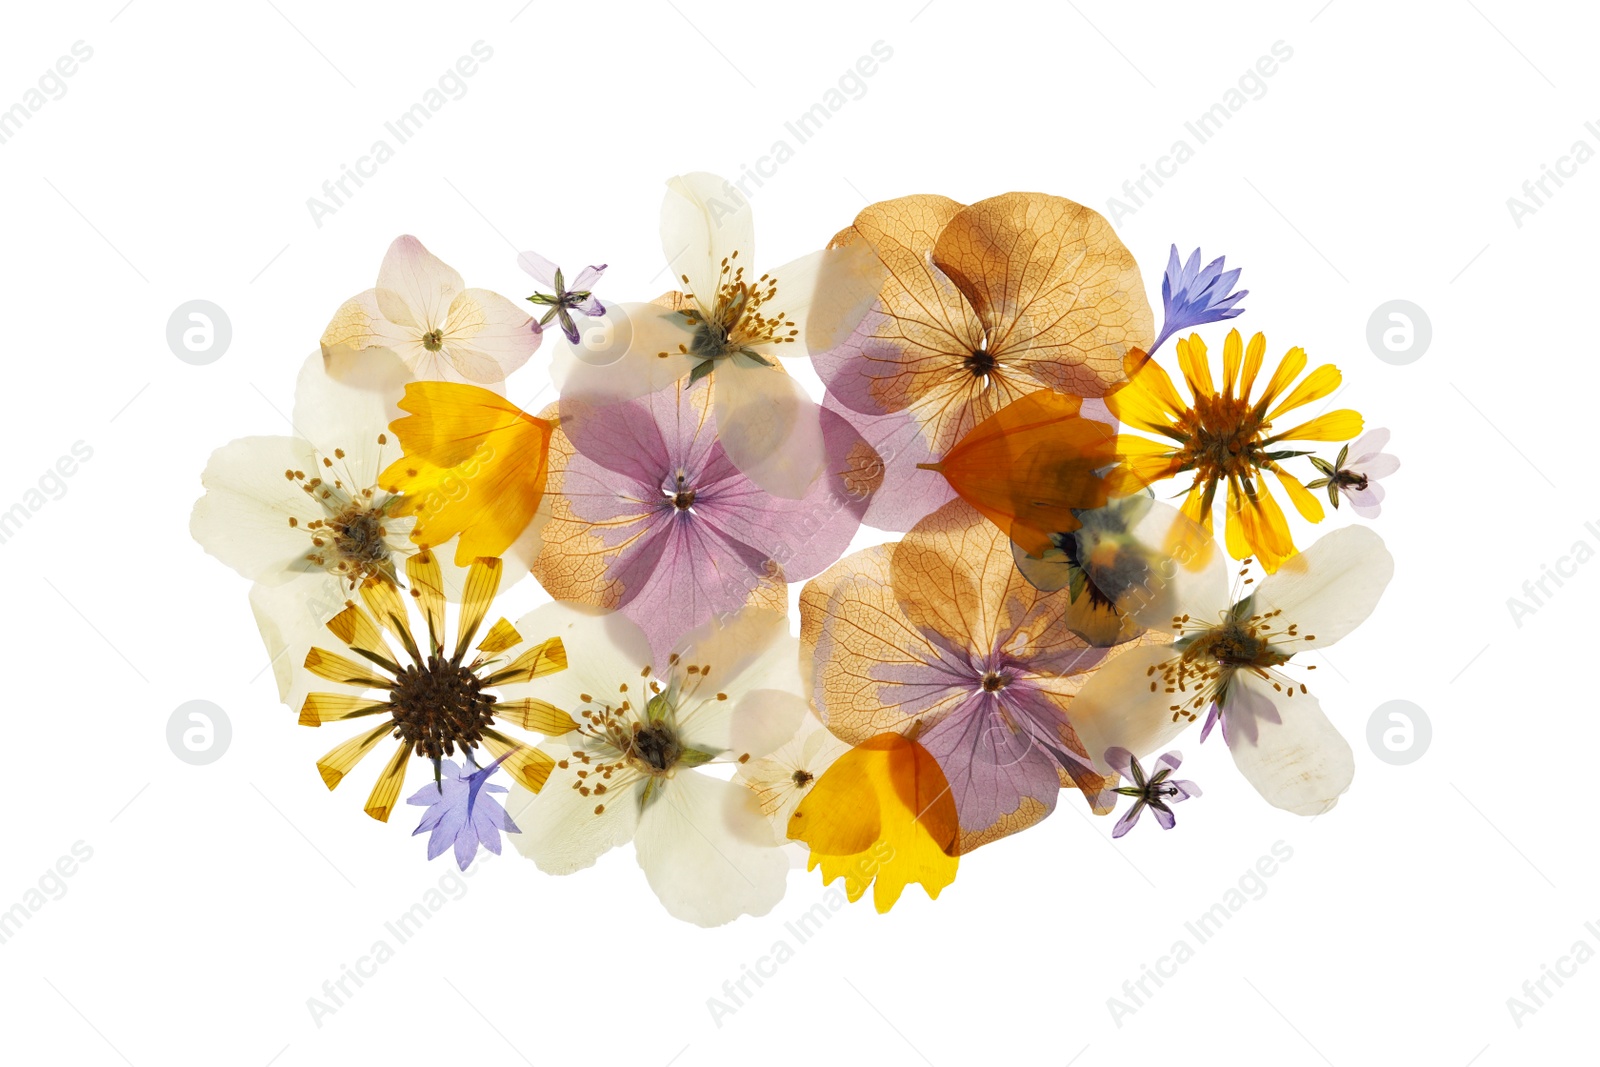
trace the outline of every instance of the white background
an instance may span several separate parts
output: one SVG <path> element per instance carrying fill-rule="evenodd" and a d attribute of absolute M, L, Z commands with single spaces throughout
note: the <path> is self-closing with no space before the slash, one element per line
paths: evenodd
<path fill-rule="evenodd" d="M 77 841 L 93 854 L 0 950 L 6 1058 L 96 1064 L 419 1062 L 701 1064 L 825 1062 L 1111 1064 L 1151 1055 L 1194 1064 L 1521 1064 L 1584 1053 L 1600 963 L 1583 966 L 1518 1026 L 1506 1004 L 1600 920 L 1592 885 L 1593 611 L 1600 566 L 1584 565 L 1518 626 L 1505 602 L 1581 540 L 1600 548 L 1600 504 L 1582 494 L 1593 453 L 1592 305 L 1599 161 L 1584 166 L 1518 227 L 1505 203 L 1599 121 L 1593 14 L 1580 5 L 1506 2 L 896 3 L 331 4 L 110 0 L 7 8 L 0 109 L 15 102 L 80 39 L 94 54 L 0 151 L 7 376 L 0 511 L 19 501 L 78 440 L 94 454 L 0 551 L 6 575 L 6 824 L 0 910 L 20 901 Z M 869 200 L 930 191 L 969 201 L 1017 188 L 1067 195 L 1097 208 L 1157 158 L 1279 40 L 1294 53 L 1222 130 L 1119 228 L 1156 296 L 1169 242 L 1245 268 L 1245 328 L 1344 369 L 1347 402 L 1392 431 L 1403 462 L 1378 525 L 1399 565 L 1380 610 L 1312 677 L 1359 758 L 1353 790 L 1313 823 L 1264 806 L 1216 743 L 1185 736 L 1186 770 L 1205 790 L 1168 834 L 1144 824 L 1122 842 L 1068 802 L 1041 826 L 978 851 L 936 903 L 914 886 L 889 916 L 852 905 L 803 946 L 783 928 L 824 892 L 800 871 L 774 914 L 707 932 L 666 916 L 625 848 L 579 876 L 549 879 L 515 854 L 493 861 L 319 1027 L 306 1004 L 454 868 L 425 862 L 407 816 L 378 827 L 353 795 L 326 793 L 312 767 L 331 739 L 299 729 L 275 696 L 239 578 L 200 551 L 186 531 L 205 457 L 235 435 L 283 432 L 296 371 L 339 301 L 371 286 L 388 242 L 412 232 L 474 284 L 526 296 L 513 254 L 529 247 L 565 264 L 610 261 L 602 296 L 646 300 L 664 289 L 656 219 L 666 177 L 698 168 L 735 176 L 785 138 L 797 151 L 753 197 L 763 268 L 820 246 Z M 305 206 L 480 39 L 494 57 L 320 228 Z M 196 297 L 217 302 L 232 320 L 232 347 L 208 367 L 180 363 L 164 340 L 172 309 Z M 1380 762 L 1364 740 L 1371 712 L 1389 699 L 1414 700 L 1433 722 L 1432 747 L 1409 767 Z M 1434 339 L 1413 365 L 1381 363 L 1365 342 L 1368 315 L 1395 297 L 1426 309 Z M 167 749 L 167 717 L 191 698 L 225 708 L 232 744 L 217 763 L 189 767 Z M 894 55 L 804 146 L 784 130 L 880 40 Z M 1185 930 L 1281 840 L 1293 855 L 1207 944 Z M 706 1003 L 783 938 L 796 954 L 719 1028 Z M 1182 938 L 1195 955 L 1118 1026 L 1106 1002 Z M 534 404 L 549 346 L 514 380 L 512 397 Z M 513 592 L 511 613 L 543 597 L 530 581 Z"/>

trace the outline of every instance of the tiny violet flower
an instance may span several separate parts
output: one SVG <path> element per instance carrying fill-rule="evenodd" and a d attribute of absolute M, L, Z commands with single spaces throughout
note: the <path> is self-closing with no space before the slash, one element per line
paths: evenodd
<path fill-rule="evenodd" d="M 1200 249 L 1195 249 L 1180 267 L 1177 249 L 1173 244 L 1162 285 L 1164 320 L 1162 329 L 1151 349 L 1152 355 L 1169 336 L 1194 327 L 1237 317 L 1245 310 L 1235 306 L 1249 291 L 1232 292 L 1240 274 L 1240 269 L 1223 272 L 1225 257 L 1219 257 L 1200 269 Z"/>
<path fill-rule="evenodd" d="M 537 293 L 526 298 L 529 302 L 550 308 L 534 325 L 535 331 L 540 331 L 553 320 L 559 319 L 563 332 L 571 344 L 579 344 L 580 334 L 570 312 L 575 311 L 589 318 L 598 318 L 606 313 L 605 306 L 593 296 L 592 289 L 609 264 L 591 265 L 581 271 L 568 288 L 560 267 L 535 252 L 522 252 L 518 258 L 519 265 L 542 286 L 552 289 L 554 293 Z"/>
<path fill-rule="evenodd" d="M 1117 773 L 1132 784 L 1116 787 L 1116 793 L 1137 798 L 1134 804 L 1118 821 L 1113 830 L 1112 838 L 1121 838 L 1135 825 L 1146 806 L 1150 807 L 1162 829 L 1171 829 L 1175 824 L 1175 817 L 1169 805 L 1201 795 L 1201 790 L 1191 781 L 1173 779 L 1169 776 L 1181 766 L 1181 753 L 1174 751 L 1163 754 L 1156 762 L 1154 773 L 1147 779 L 1137 758 L 1126 748 L 1114 747 L 1106 752 L 1106 761 Z"/>
<path fill-rule="evenodd" d="M 500 832 L 521 833 L 519 829 L 498 800 L 489 794 L 507 792 L 507 787 L 487 782 L 507 756 L 502 756 L 483 768 L 458 764 L 448 759 L 436 761 L 439 778 L 408 798 L 407 804 L 427 807 L 413 836 L 431 831 L 427 856 L 431 861 L 453 845 L 457 866 L 464 871 L 473 860 L 480 844 L 497 855 L 501 853 Z"/>
<path fill-rule="evenodd" d="M 1399 470 L 1400 463 L 1397 458 L 1383 451 L 1391 434 L 1387 429 L 1372 429 L 1353 443 L 1344 445 L 1333 464 L 1316 457 L 1310 459 L 1324 477 L 1307 483 L 1307 488 L 1326 488 L 1331 504 L 1337 509 L 1341 495 L 1350 502 L 1357 514 L 1366 519 L 1376 518 L 1380 513 L 1384 491 L 1377 481 Z"/>

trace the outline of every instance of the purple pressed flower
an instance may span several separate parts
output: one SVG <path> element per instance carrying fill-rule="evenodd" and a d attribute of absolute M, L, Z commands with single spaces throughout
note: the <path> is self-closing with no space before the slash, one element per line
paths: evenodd
<path fill-rule="evenodd" d="M 438 761 L 439 780 L 428 784 L 408 799 L 407 804 L 428 807 L 412 836 L 431 831 L 427 855 L 431 861 L 453 845 L 458 868 L 465 870 L 476 854 L 480 844 L 497 855 L 501 852 L 500 832 L 519 833 L 519 829 L 499 802 L 489 794 L 507 792 L 506 787 L 487 783 L 506 757 L 502 756 L 483 768 L 460 766 L 448 759 Z"/>
<path fill-rule="evenodd" d="M 603 316 L 606 308 L 591 292 L 608 265 L 586 266 L 568 287 L 560 267 L 535 252 L 522 252 L 518 258 L 519 265 L 541 285 L 554 291 L 550 293 L 537 293 L 525 299 L 535 304 L 551 308 L 534 325 L 540 330 L 554 319 L 559 319 L 563 331 L 571 344 L 578 344 L 580 340 L 578 329 L 570 313 L 574 311 L 591 318 Z"/>
<path fill-rule="evenodd" d="M 622 611 L 645 631 L 656 654 L 665 657 L 674 641 L 719 614 L 739 610 L 756 594 L 781 591 L 783 583 L 805 579 L 832 564 L 846 550 L 881 472 L 876 455 L 847 422 L 826 410 L 819 415 L 826 471 L 800 499 L 786 499 L 763 490 L 733 463 L 720 440 L 709 388 L 680 379 L 655 392 L 619 403 L 595 404 L 569 396 L 561 400 L 559 434 L 570 440 L 571 457 L 553 472 L 546 492 L 555 516 L 543 531 L 544 548 L 532 569 L 554 597 Z"/>
<path fill-rule="evenodd" d="M 1235 306 L 1249 291 L 1231 292 L 1241 273 L 1239 269 L 1223 272 L 1225 257 L 1219 257 L 1200 269 L 1200 250 L 1196 248 L 1180 267 L 1177 249 L 1173 244 L 1162 286 L 1164 309 L 1163 327 L 1151 349 L 1152 355 L 1168 337 L 1183 330 L 1236 317 L 1245 310 Z"/>
<path fill-rule="evenodd" d="M 1369 431 L 1353 443 L 1344 446 L 1332 464 L 1312 456 L 1312 462 L 1324 476 L 1306 484 L 1308 488 L 1327 488 L 1331 505 L 1337 509 L 1341 495 L 1348 500 L 1359 516 L 1369 519 L 1378 517 L 1384 492 L 1378 481 L 1400 469 L 1399 459 L 1382 451 L 1389 441 L 1390 431 L 1380 428 Z"/>
<path fill-rule="evenodd" d="M 1150 807 L 1162 829 L 1171 829 L 1175 824 L 1175 817 L 1169 805 L 1201 795 L 1200 789 L 1192 781 L 1172 779 L 1171 775 L 1181 766 L 1182 754 L 1173 750 L 1157 758 L 1154 773 L 1147 779 L 1137 758 L 1126 748 L 1114 747 L 1106 752 L 1106 761 L 1117 773 L 1131 784 L 1117 787 L 1115 793 L 1136 798 L 1135 803 L 1118 821 L 1113 830 L 1112 838 L 1120 838 L 1135 825 L 1146 806 Z"/>

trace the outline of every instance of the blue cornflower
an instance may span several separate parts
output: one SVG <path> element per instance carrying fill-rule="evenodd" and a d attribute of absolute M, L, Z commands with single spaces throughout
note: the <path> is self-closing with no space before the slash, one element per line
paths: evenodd
<path fill-rule="evenodd" d="M 465 871 L 476 854 L 480 843 L 494 853 L 501 854 L 500 831 L 519 833 L 519 829 L 499 802 L 490 794 L 508 792 L 505 786 L 487 784 L 505 758 L 504 755 L 482 768 L 460 766 L 448 759 L 439 760 L 439 779 L 408 798 L 407 804 L 428 807 L 412 836 L 429 831 L 428 858 L 433 859 L 453 845 L 458 866 Z"/>
<path fill-rule="evenodd" d="M 1236 317 L 1245 310 L 1235 306 L 1249 291 L 1231 292 L 1241 273 L 1240 269 L 1223 272 L 1225 257 L 1219 257 L 1200 269 L 1201 252 L 1197 247 L 1180 267 L 1176 245 L 1172 245 L 1162 287 L 1164 318 L 1162 329 L 1151 349 L 1152 355 L 1169 336 L 1183 330 Z"/>

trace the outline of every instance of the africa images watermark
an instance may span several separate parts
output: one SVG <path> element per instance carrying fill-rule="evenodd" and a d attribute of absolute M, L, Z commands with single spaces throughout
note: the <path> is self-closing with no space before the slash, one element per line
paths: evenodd
<path fill-rule="evenodd" d="M 82 839 L 70 845 L 69 853 L 61 856 L 37 878 L 35 885 L 26 890 L 19 901 L 0 913 L 0 944 L 5 944 L 15 937 L 31 918 L 49 903 L 63 898 L 67 893 L 67 879 L 75 875 L 82 865 L 93 857 L 93 849 Z"/>
<path fill-rule="evenodd" d="M 1515 227 L 1519 229 L 1524 226 L 1526 218 L 1535 214 L 1548 203 L 1565 184 L 1564 180 L 1576 177 L 1580 167 L 1596 157 L 1596 148 L 1586 139 L 1578 138 L 1571 145 L 1568 152 L 1557 158 L 1553 168 L 1550 164 L 1541 163 L 1541 175 L 1524 181 L 1521 188 L 1522 198 L 1515 196 L 1508 197 L 1506 204 Z M 1583 125 L 1586 132 L 1600 143 L 1600 124 L 1590 120 Z"/>
<path fill-rule="evenodd" d="M 1280 839 L 1271 846 L 1269 855 L 1263 855 L 1237 879 L 1236 885 L 1226 890 L 1219 901 L 1192 921 L 1184 923 L 1184 929 L 1194 940 L 1194 944 L 1182 936 L 1174 942 L 1168 952 L 1157 958 L 1154 964 L 1140 963 L 1141 974 L 1122 983 L 1122 998 L 1114 995 L 1107 999 L 1107 1008 L 1118 1029 L 1122 1028 L 1125 1019 L 1147 1005 L 1166 980 L 1176 976 L 1180 966 L 1195 958 L 1197 947 L 1212 939 L 1250 902 L 1262 899 L 1268 892 L 1267 882 L 1293 855 L 1293 848 Z"/>
<path fill-rule="evenodd" d="M 1579 567 L 1595 558 L 1597 551 L 1587 538 L 1580 537 L 1571 546 L 1569 552 L 1557 558 L 1554 564 L 1541 563 L 1541 575 L 1524 581 L 1522 588 L 1523 597 L 1514 596 L 1507 598 L 1506 604 L 1512 619 L 1519 630 L 1523 625 L 1523 619 L 1538 612 L 1568 580 L 1576 577 Z M 1600 544 L 1600 525 L 1592 521 L 1585 524 L 1585 532 Z"/>
<path fill-rule="evenodd" d="M 1184 136 L 1176 139 L 1167 153 L 1157 158 L 1154 165 L 1142 164 L 1140 176 L 1123 182 L 1122 192 L 1125 199 L 1114 196 L 1108 199 L 1105 214 L 1115 226 L 1149 202 L 1166 179 L 1176 177 L 1180 166 L 1194 158 L 1198 146 L 1203 145 L 1222 131 L 1226 124 L 1252 100 L 1261 100 L 1268 92 L 1267 80 L 1294 56 L 1293 48 L 1281 39 L 1270 45 L 1269 54 L 1260 56 L 1254 65 L 1240 75 L 1235 86 L 1228 88 L 1217 102 L 1184 125 L 1185 132 L 1194 139 L 1194 145 Z"/>
<path fill-rule="evenodd" d="M 94 55 L 94 50 L 82 39 L 71 44 L 68 54 L 60 56 L 52 67 L 46 69 L 36 80 L 36 86 L 25 90 L 18 102 L 0 111 L 0 144 L 6 144 L 15 137 L 32 117 L 43 109 L 48 102 L 61 100 L 68 92 L 66 80 L 76 74 L 83 63 L 87 63 Z"/>
<path fill-rule="evenodd" d="M 313 223 L 320 229 L 326 216 L 335 214 L 364 184 L 364 180 L 376 177 L 379 167 L 394 158 L 397 147 L 405 144 L 423 130 L 427 123 L 452 100 L 461 100 L 468 92 L 467 80 L 495 55 L 493 49 L 481 39 L 470 45 L 470 55 L 462 55 L 438 77 L 435 85 L 428 88 L 417 102 L 383 125 L 384 130 L 395 143 L 384 137 L 376 139 L 365 154 L 358 156 L 353 166 L 341 163 L 340 175 L 323 182 L 322 197 L 312 196 L 305 201 Z"/>
<path fill-rule="evenodd" d="M 1565 980 L 1576 977 L 1579 967 L 1596 958 L 1596 950 L 1586 938 L 1579 938 L 1572 945 L 1569 952 L 1557 958 L 1553 965 L 1541 963 L 1541 972 L 1537 978 L 1526 980 L 1521 987 L 1521 997 L 1514 995 L 1506 999 L 1506 1006 L 1517 1029 L 1521 1029 L 1527 1016 L 1535 1015 L 1565 985 Z M 1584 924 L 1584 932 L 1600 942 L 1600 927 L 1594 920 Z"/>
<path fill-rule="evenodd" d="M 37 478 L 35 485 L 24 492 L 21 498 L 0 514 L 0 544 L 7 543 L 18 534 L 25 524 L 48 503 L 63 498 L 68 492 L 67 480 L 76 474 L 84 463 L 88 462 L 94 455 L 93 449 L 82 439 L 70 446 L 70 453 L 61 456 Z"/>

